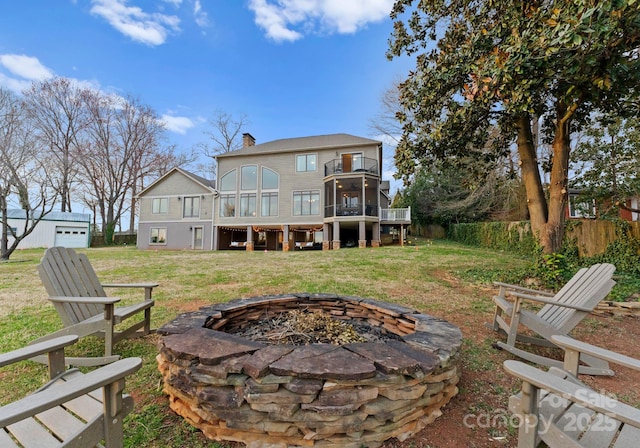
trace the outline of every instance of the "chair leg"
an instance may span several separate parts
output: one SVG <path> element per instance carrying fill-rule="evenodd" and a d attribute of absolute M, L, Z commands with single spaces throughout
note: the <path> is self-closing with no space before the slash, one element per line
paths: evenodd
<path fill-rule="evenodd" d="M 145 321 L 144 328 L 144 334 L 149 334 L 151 331 L 151 310 L 152 309 L 148 308 L 144 310 L 144 323 Z"/>

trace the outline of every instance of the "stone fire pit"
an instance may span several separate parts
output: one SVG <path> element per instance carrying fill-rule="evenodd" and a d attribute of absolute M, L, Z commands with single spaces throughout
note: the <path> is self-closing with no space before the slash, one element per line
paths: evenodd
<path fill-rule="evenodd" d="M 157 360 L 171 408 L 211 439 L 221 441 L 241 441 L 251 448 L 319 447 L 372 448 L 393 437 L 402 440 L 412 436 L 441 415 L 441 410 L 457 392 L 459 376 L 459 351 L 462 337 L 459 329 L 446 321 L 404 307 L 369 299 L 323 294 L 293 294 L 247 298 L 202 308 L 198 311 L 181 315 L 157 331 L 163 336 Z M 269 345 L 237 336 L 232 333 L 262 319 L 275 317 L 291 310 L 323 311 L 348 322 L 364 322 L 396 337 L 382 342 L 354 343 L 340 346 L 328 344 L 292 345 Z"/>

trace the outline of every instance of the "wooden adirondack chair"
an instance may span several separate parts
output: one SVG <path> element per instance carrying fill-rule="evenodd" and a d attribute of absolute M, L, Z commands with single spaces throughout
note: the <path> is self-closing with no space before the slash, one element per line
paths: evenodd
<path fill-rule="evenodd" d="M 581 269 L 556 295 L 513 285 L 496 282 L 499 287 L 499 294 L 493 298 L 496 305 L 492 329 L 507 334 L 507 341 L 495 344 L 500 348 L 508 351 L 519 357 L 538 364 L 557 367 L 563 365 L 559 361 L 535 354 L 516 347 L 516 341 L 542 346 L 556 347 L 550 338 L 555 335 L 566 335 L 592 311 L 600 301 L 606 297 L 616 283 L 612 278 L 615 269 L 613 265 L 604 263 Z M 596 375 L 612 375 L 607 362 L 583 353 L 582 360 L 586 365 L 580 366 L 580 372 Z M 544 305 L 538 312 L 525 309 L 523 305 L 525 301 Z M 518 331 L 520 325 L 539 336 L 529 336 Z"/>
<path fill-rule="evenodd" d="M 133 398 L 123 394 L 125 377 L 137 371 L 142 365 L 141 358 L 129 358 L 118 361 L 83 375 L 76 369 L 64 371 L 64 347 L 77 341 L 77 335 L 66 335 L 0 355 L 0 367 L 31 358 L 36 355 L 47 354 L 50 360 L 49 368 L 51 380 L 45 387 L 19 400 L 0 407 L 0 448 L 61 447 L 92 447 L 123 448 L 123 419 L 133 408 Z"/>
<path fill-rule="evenodd" d="M 640 361 L 632 358 L 578 341 L 566 336 L 552 336 L 551 341 L 565 349 L 565 359 L 563 369 L 552 367 L 546 372 L 518 361 L 513 360 L 505 361 L 504 367 L 507 372 L 522 380 L 522 389 L 520 393 L 509 398 L 509 410 L 520 418 L 518 448 L 531 448 L 542 446 L 553 448 L 634 448 L 640 445 L 640 410 L 611 397 L 598 393 L 582 383 L 576 377 L 580 355 L 585 354 L 636 370 L 640 370 Z"/>
<path fill-rule="evenodd" d="M 158 283 L 122 284 L 101 284 L 86 255 L 76 253 L 73 249 L 61 247 L 53 247 L 47 249 L 38 267 L 39 274 L 51 301 L 55 307 L 64 325 L 63 329 L 33 341 L 38 342 L 66 334 L 75 334 L 81 337 L 92 335 L 105 338 L 105 357 L 67 358 L 67 365 L 88 366 L 104 365 L 120 358 L 113 354 L 113 345 L 123 339 L 151 333 L 150 322 L 151 308 L 154 304 L 151 293 Z M 117 288 L 144 288 L 145 296 L 143 301 L 129 306 L 115 307 L 120 300 L 116 297 L 107 297 L 104 287 Z M 141 313 L 144 314 L 141 320 L 134 322 L 122 329 L 116 330 L 115 326 Z"/>

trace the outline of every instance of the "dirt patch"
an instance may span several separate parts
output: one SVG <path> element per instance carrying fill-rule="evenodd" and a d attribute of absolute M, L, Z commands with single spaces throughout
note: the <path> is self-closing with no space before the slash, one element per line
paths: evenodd
<path fill-rule="evenodd" d="M 384 444 L 384 448 L 449 448 L 468 447 L 485 448 L 517 446 L 517 432 L 505 426 L 506 420 L 511 418 L 507 406 L 509 396 L 519 389 L 519 383 L 501 369 L 502 361 L 515 358 L 508 353 L 490 348 L 490 343 L 500 338 L 484 325 L 492 317 L 490 313 L 477 313 L 476 318 L 471 314 L 464 316 L 464 320 L 449 315 L 449 320 L 461 328 L 464 336 L 470 342 L 463 347 L 463 373 L 459 384 L 460 392 L 443 411 L 443 415 L 427 428 L 409 440 L 402 442 L 391 440 Z M 638 357 L 634 342 L 640 338 L 640 319 L 632 317 L 592 316 L 581 323 L 572 335 L 576 338 L 629 356 Z M 594 389 L 617 397 L 627 403 L 637 407 L 640 403 L 640 372 L 614 365 L 615 377 L 581 376 L 581 380 Z M 482 367 L 472 364 L 474 356 L 470 352 L 477 349 L 473 346 L 481 343 L 489 350 L 481 355 L 487 358 Z M 555 354 L 559 359 L 562 353 L 558 350 Z"/>

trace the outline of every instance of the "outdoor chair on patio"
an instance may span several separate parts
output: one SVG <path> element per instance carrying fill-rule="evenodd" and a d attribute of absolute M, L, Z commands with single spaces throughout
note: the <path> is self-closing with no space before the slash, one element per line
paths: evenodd
<path fill-rule="evenodd" d="M 120 358 L 113 354 L 113 345 L 123 339 L 144 335 L 150 333 L 151 308 L 154 304 L 151 293 L 158 283 L 120 284 L 101 284 L 86 255 L 77 253 L 73 249 L 61 247 L 53 247 L 47 249 L 38 267 L 39 274 L 51 301 L 55 307 L 64 325 L 63 329 L 33 341 L 37 342 L 68 334 L 75 334 L 81 337 L 92 335 L 104 338 L 105 342 L 104 357 L 67 358 L 67 365 L 86 366 L 104 365 Z M 107 297 L 104 288 L 144 288 L 145 296 L 143 301 L 127 306 L 115 307 L 121 299 L 114 297 Z M 116 330 L 116 325 L 126 321 L 124 328 Z M 133 323 L 135 319 L 127 320 L 143 313 L 143 316 Z"/>
<path fill-rule="evenodd" d="M 123 448 L 123 418 L 133 409 L 133 398 L 123 393 L 125 377 L 137 371 L 142 365 L 141 358 L 126 358 L 85 374 L 75 369 L 64 371 L 64 347 L 77 341 L 77 335 L 63 336 L 0 355 L 0 368 L 36 356 L 48 353 L 50 382 L 30 395 L 0 407 L 0 448 L 63 447 L 90 447 Z"/>
<path fill-rule="evenodd" d="M 512 360 L 505 361 L 504 368 L 509 373 L 522 381 L 522 388 L 520 393 L 509 398 L 509 410 L 519 418 L 518 448 L 534 448 L 542 445 L 552 448 L 580 447 L 585 448 L 634 448 L 640 445 L 640 410 L 611 397 L 594 391 L 576 378 L 579 356 L 585 354 L 623 366 L 640 371 L 640 361 L 623 355 L 578 341 L 566 336 L 554 336 L 550 339 L 557 345 L 565 349 L 565 358 L 563 369 L 552 367 L 546 372 L 518 361 Z"/>
<path fill-rule="evenodd" d="M 561 290 L 553 294 L 498 282 L 494 283 L 499 287 L 499 294 L 493 298 L 496 305 L 492 329 L 507 335 L 507 342 L 497 342 L 497 347 L 506 350 L 519 357 L 541 365 L 558 367 L 563 364 L 559 361 L 526 351 L 516 347 L 516 341 L 546 347 L 557 347 L 550 339 L 555 335 L 568 335 L 597 305 L 611 290 L 616 282 L 611 278 L 616 268 L 612 265 L 604 263 L 581 269 L 573 277 Z M 607 362 L 584 353 L 581 359 L 585 365 L 580 366 L 580 372 L 595 375 L 612 375 Z M 524 308 L 524 301 L 542 305 L 538 312 Z M 531 335 L 520 333 L 520 326 L 536 334 Z"/>

